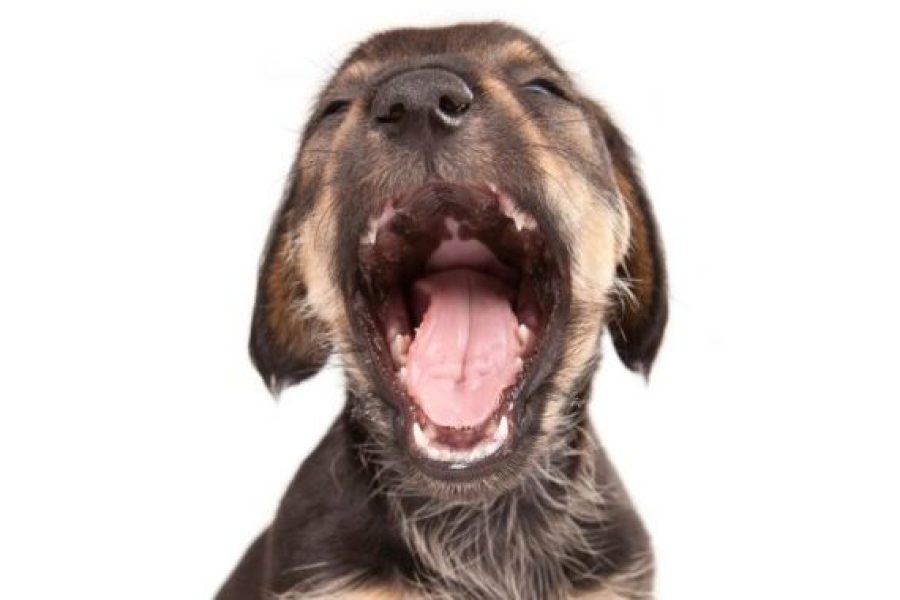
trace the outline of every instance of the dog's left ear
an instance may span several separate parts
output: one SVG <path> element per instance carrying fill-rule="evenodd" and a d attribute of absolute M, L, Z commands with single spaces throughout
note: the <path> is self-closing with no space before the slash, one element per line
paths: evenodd
<path fill-rule="evenodd" d="M 630 221 L 630 239 L 628 252 L 617 268 L 618 276 L 630 291 L 609 323 L 609 328 L 618 356 L 628 368 L 648 377 L 662 341 L 668 317 L 668 296 L 667 275 L 662 244 L 651 205 L 634 162 L 634 155 L 626 139 L 602 107 L 591 102 L 590 109 L 598 123 L 611 158 L 615 184 L 626 205 Z"/>
<path fill-rule="evenodd" d="M 294 255 L 298 240 L 293 232 L 298 229 L 298 212 L 295 205 L 299 176 L 295 170 L 269 234 L 259 272 L 256 300 L 253 312 L 249 348 L 252 361 L 270 391 L 276 394 L 284 388 L 299 382 L 315 374 L 324 366 L 331 351 L 325 323 L 311 313 L 306 301 L 307 291 L 301 266 Z"/>

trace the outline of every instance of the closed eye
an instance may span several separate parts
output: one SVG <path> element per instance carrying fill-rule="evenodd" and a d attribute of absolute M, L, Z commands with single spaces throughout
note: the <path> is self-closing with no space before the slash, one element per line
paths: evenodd
<path fill-rule="evenodd" d="M 318 120 L 322 120 L 331 116 L 345 112 L 349 107 L 352 101 L 344 99 L 330 101 L 319 114 Z"/>
<path fill-rule="evenodd" d="M 531 93 L 549 96 L 555 96 L 562 99 L 568 100 L 569 98 L 559 85 L 548 79 L 542 78 L 536 78 L 526 83 L 521 86 L 524 91 Z"/>

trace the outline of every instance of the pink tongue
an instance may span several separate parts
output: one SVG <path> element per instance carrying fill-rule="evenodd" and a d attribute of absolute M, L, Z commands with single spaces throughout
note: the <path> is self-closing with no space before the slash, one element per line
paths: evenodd
<path fill-rule="evenodd" d="M 518 322 L 511 308 L 512 289 L 500 280 L 474 271 L 459 269 L 436 273 L 418 280 L 413 287 L 414 304 L 428 302 L 428 307 L 409 350 L 407 364 L 407 384 L 409 392 L 433 423 L 447 427 L 472 427 L 481 424 L 496 410 L 501 392 L 513 382 L 520 368 L 521 345 L 516 334 Z"/>

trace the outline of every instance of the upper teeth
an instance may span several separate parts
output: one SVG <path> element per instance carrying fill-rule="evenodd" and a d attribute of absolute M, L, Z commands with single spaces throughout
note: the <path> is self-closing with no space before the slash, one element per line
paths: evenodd
<path fill-rule="evenodd" d="M 523 347 L 524 352 L 530 350 L 530 345 L 533 340 L 534 336 L 532 331 L 524 324 L 520 324 L 517 330 L 517 336 L 519 340 Z"/>
<path fill-rule="evenodd" d="M 409 349 L 411 341 L 409 335 L 396 334 L 391 344 L 391 353 L 395 366 L 402 366 L 406 364 Z"/>
<path fill-rule="evenodd" d="M 369 227 L 365 236 L 366 241 L 371 245 L 375 245 L 377 239 L 378 227 L 378 223 L 377 219 L 372 218 L 374 219 L 370 219 Z"/>
<path fill-rule="evenodd" d="M 532 230 L 536 228 L 536 222 L 532 216 L 520 210 L 515 204 L 510 197 L 504 194 L 494 185 L 490 183 L 489 188 L 497 198 L 502 211 L 508 218 L 512 219 L 518 232 L 524 229 Z"/>

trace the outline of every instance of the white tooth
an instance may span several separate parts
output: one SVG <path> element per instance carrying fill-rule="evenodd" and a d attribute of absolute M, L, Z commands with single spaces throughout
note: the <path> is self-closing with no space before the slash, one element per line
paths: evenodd
<path fill-rule="evenodd" d="M 497 433 L 494 439 L 499 442 L 501 442 L 507 438 L 509 431 L 509 426 L 508 421 L 505 415 L 501 419 L 498 428 Z"/>
<path fill-rule="evenodd" d="M 533 332 L 524 324 L 519 324 L 517 331 L 517 335 L 520 342 L 525 349 L 529 349 L 534 336 Z"/>
<path fill-rule="evenodd" d="M 413 422 L 413 436 L 415 444 L 419 447 L 428 450 L 429 446 L 427 438 L 425 434 L 420 426 L 417 422 Z"/>
<path fill-rule="evenodd" d="M 524 365 L 523 359 L 520 357 L 516 357 L 514 364 L 516 371 L 521 371 Z"/>
<path fill-rule="evenodd" d="M 496 441 L 491 441 L 483 445 L 480 454 L 481 454 L 480 458 L 485 458 L 489 456 L 495 452 L 499 446 L 499 443 Z"/>
<path fill-rule="evenodd" d="M 447 228 L 450 232 L 453 239 L 459 239 L 459 229 L 460 225 L 458 221 L 450 216 L 445 219 L 445 224 Z"/>
<path fill-rule="evenodd" d="M 446 462 L 454 460 L 454 453 L 448 449 L 441 446 L 433 446 L 429 445 L 427 448 L 427 453 L 429 457 L 435 460 Z"/>
<path fill-rule="evenodd" d="M 391 344 L 391 352 L 393 360 L 396 366 L 401 366 L 406 364 L 407 356 L 410 343 L 410 337 L 407 335 L 396 334 Z"/>
<path fill-rule="evenodd" d="M 514 222 L 517 231 L 536 229 L 536 224 L 533 218 L 528 214 L 517 209 L 513 208 L 508 216 L 510 216 Z"/>
<path fill-rule="evenodd" d="M 406 367 L 401 367 L 397 373 L 399 379 L 401 383 L 406 384 L 407 380 L 407 371 Z"/>
<path fill-rule="evenodd" d="M 458 450 L 430 442 L 420 430 L 414 429 L 414 436 L 418 439 L 417 443 L 422 449 L 426 456 L 433 460 L 450 463 L 450 468 L 461 469 L 475 462 L 482 460 L 495 453 L 503 444 L 505 438 L 495 438 L 481 443 L 468 450 Z M 502 428 L 508 432 L 508 424 L 504 417 Z"/>
<path fill-rule="evenodd" d="M 497 423 L 491 422 L 487 427 L 484 432 L 485 438 L 492 438 L 497 430 Z"/>
<path fill-rule="evenodd" d="M 519 212 L 515 212 L 513 216 L 514 223 L 517 231 L 521 231 L 525 225 L 525 215 Z"/>

